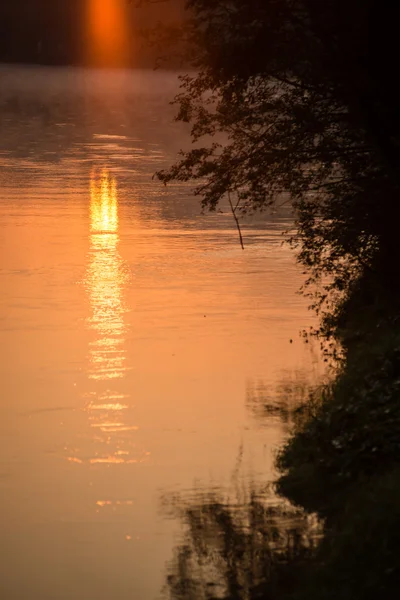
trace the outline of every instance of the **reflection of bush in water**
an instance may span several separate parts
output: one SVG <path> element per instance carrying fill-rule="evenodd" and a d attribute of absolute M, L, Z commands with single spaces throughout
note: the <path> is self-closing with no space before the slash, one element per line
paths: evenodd
<path fill-rule="evenodd" d="M 191 505 L 173 501 L 173 509 L 180 515 L 187 527 L 183 542 L 175 548 L 174 557 L 169 566 L 166 593 L 171 600 L 255 600 L 259 598 L 288 598 L 298 586 L 302 575 L 302 565 L 313 553 L 316 529 L 303 513 L 282 505 L 268 505 L 257 493 L 251 492 L 246 502 L 225 503 L 218 496 L 209 496 Z"/>
<path fill-rule="evenodd" d="M 308 405 L 322 384 L 323 378 L 320 373 L 316 373 L 312 374 L 308 371 L 301 369 L 283 373 L 277 385 L 269 385 L 262 381 L 248 381 L 246 388 L 246 405 L 251 415 L 259 421 L 264 422 L 267 426 L 277 421 L 289 431 L 301 416 L 304 406 Z"/>

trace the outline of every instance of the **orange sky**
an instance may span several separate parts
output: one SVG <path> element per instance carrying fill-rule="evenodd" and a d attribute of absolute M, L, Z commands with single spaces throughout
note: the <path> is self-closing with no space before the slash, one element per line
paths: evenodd
<path fill-rule="evenodd" d="M 129 55 L 132 49 L 132 41 L 129 34 L 129 25 L 128 4 L 126 0 L 87 0 L 88 5 L 87 18 L 87 38 L 88 42 L 87 53 L 87 62 L 92 65 L 97 66 L 127 66 Z"/>

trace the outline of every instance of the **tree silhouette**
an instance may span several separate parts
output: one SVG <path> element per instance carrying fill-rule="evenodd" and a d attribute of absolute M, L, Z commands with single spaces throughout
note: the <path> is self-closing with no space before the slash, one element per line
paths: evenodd
<path fill-rule="evenodd" d="M 237 0 L 187 0 L 189 19 L 183 34 L 195 73 L 181 78 L 182 89 L 176 100 L 178 107 L 177 119 L 190 124 L 194 147 L 168 170 L 157 173 L 165 184 L 173 180 L 197 182 L 196 192 L 201 198 L 203 207 L 214 210 L 225 197 L 232 197 L 235 215 L 291 201 L 296 211 L 297 231 L 292 240 L 300 260 L 309 270 L 312 283 L 327 275 L 330 282 L 316 299 L 316 307 L 325 305 L 327 312 L 322 324 L 327 336 L 335 330 L 346 311 L 344 307 L 363 281 L 363 301 L 374 301 L 365 297 L 365 290 L 386 289 L 398 296 L 400 247 L 397 241 L 400 212 L 400 123 L 398 115 L 399 94 L 392 68 L 398 55 L 396 37 L 397 10 L 373 0 Z"/>

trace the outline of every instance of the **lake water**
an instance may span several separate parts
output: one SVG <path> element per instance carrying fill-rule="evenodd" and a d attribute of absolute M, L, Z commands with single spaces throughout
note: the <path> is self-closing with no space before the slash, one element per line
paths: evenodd
<path fill-rule="evenodd" d="M 161 596 L 168 562 L 183 530 L 166 506 L 171 498 L 188 498 L 213 491 L 229 498 L 234 479 L 262 486 L 273 478 L 273 458 L 288 426 L 264 405 L 275 400 L 291 402 L 290 389 L 301 389 L 318 368 L 318 359 L 297 334 L 312 323 L 306 300 L 296 293 L 304 279 L 290 249 L 282 244 L 282 232 L 290 227 L 290 214 L 265 214 L 244 224 L 245 251 L 241 250 L 230 214 L 202 215 L 190 186 L 163 187 L 152 176 L 157 169 L 170 165 L 179 149 L 188 145 L 186 127 L 172 121 L 174 109 L 168 104 L 178 85 L 174 74 L 146 72 L 108 72 L 1 67 L 0 72 L 0 335 L 0 507 L 0 536 L 3 551 L 0 566 L 0 595 L 3 600 L 103 600 L 153 600 Z"/>

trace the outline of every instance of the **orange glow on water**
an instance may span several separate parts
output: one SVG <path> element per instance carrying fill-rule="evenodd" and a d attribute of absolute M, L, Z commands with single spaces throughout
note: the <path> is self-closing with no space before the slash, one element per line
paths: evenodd
<path fill-rule="evenodd" d="M 88 14 L 87 18 L 88 36 L 88 42 L 87 59 L 90 64 L 96 66 L 121 67 L 126 66 L 128 62 L 130 45 L 127 8 L 128 4 L 126 0 L 87 0 L 88 4 Z"/>
<path fill-rule="evenodd" d="M 91 233 L 116 233 L 118 230 L 118 209 L 117 188 L 115 178 L 110 177 L 109 172 L 105 169 L 103 169 L 100 180 L 96 178 L 96 173 L 92 173 L 90 184 L 91 200 L 90 208 L 91 228 Z"/>
<path fill-rule="evenodd" d="M 105 168 L 101 174 L 92 173 L 90 185 L 90 243 L 89 262 L 86 283 L 91 305 L 91 314 L 88 320 L 89 329 L 95 334 L 90 347 L 90 360 L 91 366 L 89 378 L 100 381 L 120 378 L 126 373 L 125 358 L 125 336 L 126 326 L 124 318 L 126 310 L 123 295 L 127 277 L 123 262 L 118 250 L 119 241 L 118 232 L 118 194 L 116 181 Z"/>
<path fill-rule="evenodd" d="M 101 170 L 93 169 L 90 178 L 89 223 L 89 246 L 87 272 L 84 283 L 88 296 L 89 313 L 86 323 L 90 336 L 87 373 L 92 389 L 83 396 L 89 399 L 85 407 L 96 450 L 84 458 L 68 458 L 69 461 L 106 466 L 143 463 L 148 459 L 149 453 L 137 450 L 135 438 L 140 427 L 127 421 L 127 413 L 131 407 L 130 396 L 119 388 L 130 369 L 126 363 L 126 335 L 129 327 L 126 321 L 127 311 L 125 293 L 130 280 L 129 270 L 119 252 L 119 210 L 118 185 L 115 177 L 106 167 Z"/>

